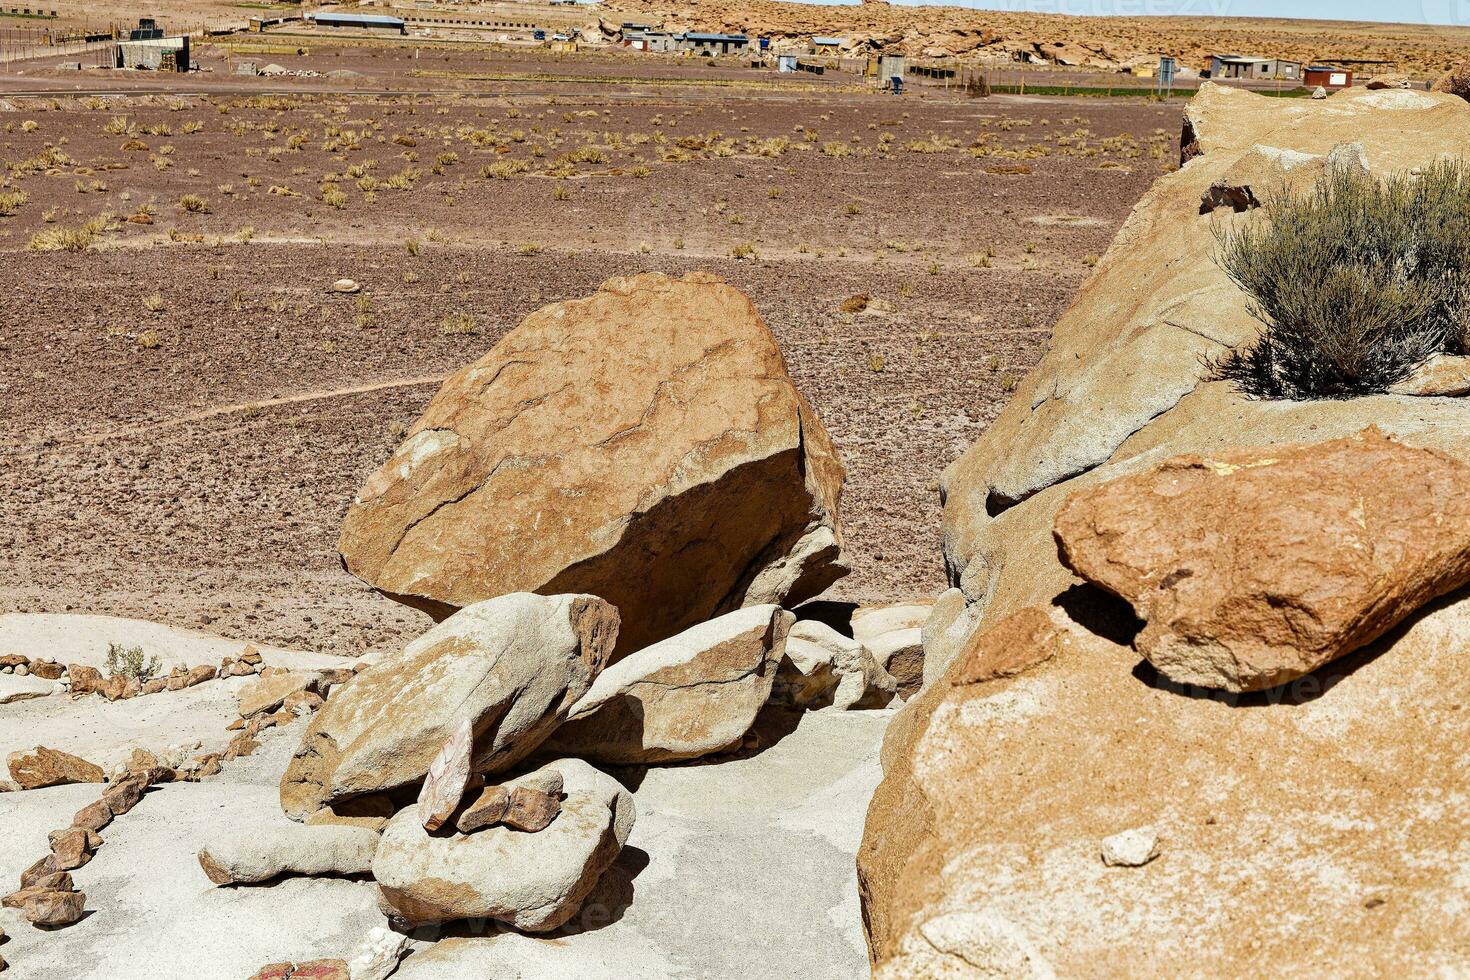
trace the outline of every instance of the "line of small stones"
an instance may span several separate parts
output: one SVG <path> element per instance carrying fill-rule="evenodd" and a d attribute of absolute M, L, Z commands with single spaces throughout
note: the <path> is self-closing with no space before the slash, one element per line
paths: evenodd
<path fill-rule="evenodd" d="M 44 928 L 61 928 L 76 923 L 84 910 L 86 894 L 76 890 L 70 872 L 87 864 L 104 841 L 100 832 L 116 818 L 130 812 L 151 785 L 169 782 L 196 782 L 222 773 L 224 763 L 253 754 L 260 744 L 256 737 L 262 730 L 286 724 L 321 707 L 329 693 L 354 674 L 351 668 L 323 671 L 321 678 L 306 688 L 286 695 L 279 704 L 231 723 L 226 729 L 237 731 L 224 751 L 199 754 L 174 769 L 161 764 L 153 753 L 135 748 L 123 776 L 111 782 L 98 800 L 77 811 L 68 827 L 48 833 L 51 851 L 20 874 L 21 889 L 0 899 L 1 906 L 20 909 L 32 924 Z M 0 956 L 0 973 L 8 967 Z M 242 660 L 255 652 L 249 646 Z M 262 664 L 253 665 L 257 673 Z"/>
<path fill-rule="evenodd" d="M 0 672 L 11 673 L 67 683 L 71 694 L 75 696 L 96 693 L 111 701 L 188 688 L 210 680 L 258 674 L 266 667 L 262 657 L 253 645 L 247 645 L 240 656 L 223 658 L 218 668 L 206 664 L 188 668 L 176 667 L 166 676 L 143 681 L 131 675 L 119 674 L 105 676 L 96 668 L 78 664 L 62 665 L 53 660 L 32 659 L 20 654 L 0 655 Z"/>

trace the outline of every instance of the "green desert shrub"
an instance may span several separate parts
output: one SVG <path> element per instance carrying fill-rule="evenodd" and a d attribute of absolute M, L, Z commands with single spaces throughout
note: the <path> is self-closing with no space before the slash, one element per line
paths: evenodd
<path fill-rule="evenodd" d="M 1335 167 L 1305 192 L 1280 192 L 1235 230 L 1218 229 L 1216 261 L 1249 298 L 1248 309 L 1265 327 L 1257 339 L 1218 358 L 1211 366 L 1213 375 L 1259 397 L 1300 399 L 1343 398 L 1382 392 L 1437 352 L 1465 352 L 1470 301 L 1470 168 L 1459 160 L 1439 163 L 1418 175 L 1402 174 L 1380 179 L 1348 167 Z"/>
<path fill-rule="evenodd" d="M 123 675 L 133 677 L 141 681 L 146 681 L 160 672 L 161 666 L 159 659 L 156 655 L 146 659 L 141 646 L 126 647 L 116 643 L 109 643 L 105 664 L 106 671 L 109 676 Z"/>

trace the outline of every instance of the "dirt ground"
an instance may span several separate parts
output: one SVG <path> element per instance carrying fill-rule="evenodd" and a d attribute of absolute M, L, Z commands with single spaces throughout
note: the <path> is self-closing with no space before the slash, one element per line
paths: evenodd
<path fill-rule="evenodd" d="M 898 99 L 846 85 L 775 84 L 769 72 L 728 87 L 637 82 L 644 59 L 627 58 L 604 84 L 528 77 L 523 65 L 482 55 L 447 70 L 488 76 L 441 95 L 307 94 L 316 79 L 272 79 L 277 95 L 212 94 L 10 97 L 0 109 L 5 175 L 0 216 L 0 516 L 0 611 L 81 611 L 145 617 L 283 645 L 343 654 L 393 644 L 424 629 L 428 619 L 378 596 L 341 570 L 334 543 L 349 497 L 390 452 L 448 372 L 478 357 L 527 313 L 546 303 L 587 294 L 608 276 L 710 269 L 749 293 L 779 339 L 791 371 L 832 432 L 849 470 L 842 517 L 855 570 L 833 594 L 866 602 L 933 595 L 942 588 L 937 475 L 992 419 L 1134 202 L 1177 159 L 1180 106 L 1133 99 L 960 98 L 925 90 Z M 404 52 L 344 55 L 372 89 L 401 76 L 437 86 Z M 342 276 L 362 283 L 356 297 L 327 291 Z M 329 67 L 340 59 L 314 52 L 301 62 Z"/>

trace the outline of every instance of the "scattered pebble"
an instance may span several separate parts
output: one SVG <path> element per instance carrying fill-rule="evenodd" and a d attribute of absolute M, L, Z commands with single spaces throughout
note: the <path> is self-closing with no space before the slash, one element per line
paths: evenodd
<path fill-rule="evenodd" d="M 1102 861 L 1109 866 L 1137 867 L 1148 863 L 1160 854 L 1159 836 L 1152 827 L 1141 827 L 1128 829 L 1103 839 L 1101 849 Z"/>

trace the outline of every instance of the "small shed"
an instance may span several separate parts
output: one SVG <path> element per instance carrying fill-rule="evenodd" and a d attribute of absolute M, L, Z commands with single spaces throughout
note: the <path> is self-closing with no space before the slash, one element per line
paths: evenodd
<path fill-rule="evenodd" d="M 747 35 L 689 32 L 684 35 L 680 50 L 691 51 L 702 57 L 709 57 L 744 53 L 751 41 Z"/>
<path fill-rule="evenodd" d="M 406 35 L 406 25 L 403 19 L 386 15 L 343 13 L 322 11 L 305 15 L 305 20 L 322 27 L 337 28 L 350 28 L 388 31 Z"/>
<path fill-rule="evenodd" d="M 782 54 L 777 56 L 777 70 L 781 73 L 792 73 L 797 72 L 798 56 L 790 54 Z"/>
<path fill-rule="evenodd" d="M 190 58 L 189 37 L 178 36 L 119 42 L 116 48 L 115 67 L 128 69 L 159 70 L 186 72 L 190 70 Z"/>
<path fill-rule="evenodd" d="M 1333 66 L 1313 65 L 1306 68 L 1303 74 L 1303 84 L 1309 88 L 1321 87 L 1330 90 L 1349 88 L 1352 84 L 1353 74 L 1350 69 Z"/>

